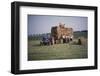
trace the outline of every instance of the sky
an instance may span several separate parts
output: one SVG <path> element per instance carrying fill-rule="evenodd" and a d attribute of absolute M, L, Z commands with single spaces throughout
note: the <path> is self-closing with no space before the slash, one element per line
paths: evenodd
<path fill-rule="evenodd" d="M 55 16 L 51 15 L 53 16 L 47 15 L 28 15 L 28 35 L 37 34 L 50 33 L 51 31 L 51 27 L 56 26 L 58 26 L 59 23 L 65 24 L 65 27 L 68 27 L 73 28 L 74 31 L 78 31 L 87 30 L 88 29 L 87 24 L 88 26 L 88 18 L 86 17 L 72 16 Z"/>

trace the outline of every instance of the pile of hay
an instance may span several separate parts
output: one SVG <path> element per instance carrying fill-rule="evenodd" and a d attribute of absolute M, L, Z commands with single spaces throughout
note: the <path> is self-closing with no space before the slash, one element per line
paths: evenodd
<path fill-rule="evenodd" d="M 75 39 L 71 42 L 70 43 L 70 44 L 79 45 L 87 45 L 87 38 L 82 37 L 78 37 L 80 38 Z"/>
<path fill-rule="evenodd" d="M 87 39 L 83 37 L 79 37 L 78 40 L 78 44 L 81 45 L 87 45 Z"/>

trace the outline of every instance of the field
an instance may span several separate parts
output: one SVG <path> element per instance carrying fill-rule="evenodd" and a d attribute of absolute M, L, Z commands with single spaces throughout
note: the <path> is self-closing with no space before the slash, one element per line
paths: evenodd
<path fill-rule="evenodd" d="M 87 46 L 85 45 L 78 45 L 69 43 L 67 44 L 61 44 L 49 45 L 41 46 L 39 45 L 40 41 L 38 40 L 29 40 L 28 45 L 29 46 L 28 49 L 28 58 L 29 62 L 31 60 L 45 60 L 60 59 L 72 59 L 87 58 L 88 57 L 87 52 Z"/>

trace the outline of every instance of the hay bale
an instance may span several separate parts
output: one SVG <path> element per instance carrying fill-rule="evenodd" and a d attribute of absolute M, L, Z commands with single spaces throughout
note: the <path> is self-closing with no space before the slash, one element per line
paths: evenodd
<path fill-rule="evenodd" d="M 81 45 L 86 45 L 87 43 L 87 39 L 83 37 L 79 37 L 78 40 L 78 44 Z"/>

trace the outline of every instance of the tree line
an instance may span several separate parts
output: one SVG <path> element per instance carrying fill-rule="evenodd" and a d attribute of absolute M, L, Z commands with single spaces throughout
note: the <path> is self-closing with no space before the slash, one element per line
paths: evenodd
<path fill-rule="evenodd" d="M 44 33 L 42 34 L 36 34 L 28 35 L 28 40 L 40 40 L 45 36 L 50 36 L 52 34 L 50 33 Z M 87 38 L 88 34 L 88 31 L 86 30 L 82 30 L 84 31 L 74 31 L 74 38 L 77 38 L 82 36 L 86 38 Z"/>

